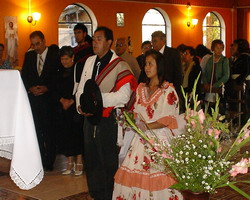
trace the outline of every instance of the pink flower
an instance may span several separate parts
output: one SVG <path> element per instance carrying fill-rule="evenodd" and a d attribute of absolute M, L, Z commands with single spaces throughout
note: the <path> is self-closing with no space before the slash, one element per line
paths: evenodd
<path fill-rule="evenodd" d="M 208 135 L 216 137 L 214 138 L 217 139 L 218 139 L 221 132 L 220 130 L 216 129 L 210 129 L 212 128 L 208 129 Z"/>
<path fill-rule="evenodd" d="M 212 136 L 213 130 L 214 129 L 208 129 L 208 135 Z"/>
<path fill-rule="evenodd" d="M 215 138 L 218 139 L 221 132 L 220 130 L 215 129 Z"/>
<path fill-rule="evenodd" d="M 200 123 L 203 123 L 205 119 L 205 115 L 202 109 L 201 108 L 198 112 L 199 119 Z"/>
<path fill-rule="evenodd" d="M 166 153 L 162 153 L 161 156 L 164 158 L 168 158 L 167 154 Z"/>
<path fill-rule="evenodd" d="M 245 132 L 245 136 L 244 134 L 243 139 L 247 139 L 250 135 L 250 130 L 248 130 Z"/>
<path fill-rule="evenodd" d="M 243 159 L 242 157 L 241 161 L 231 167 L 233 168 L 228 172 L 232 175 L 231 176 L 235 177 L 238 174 L 246 174 L 248 171 L 248 167 L 249 159 Z"/>
<path fill-rule="evenodd" d="M 191 120 L 191 123 L 194 128 L 196 127 L 196 123 L 195 120 Z"/>
<path fill-rule="evenodd" d="M 143 165 L 143 169 L 147 171 L 149 168 L 150 170 L 150 159 L 145 156 L 144 157 L 144 163 L 146 164 Z"/>
<path fill-rule="evenodd" d="M 220 146 L 217 150 L 218 154 L 219 153 L 222 151 L 222 147 Z"/>

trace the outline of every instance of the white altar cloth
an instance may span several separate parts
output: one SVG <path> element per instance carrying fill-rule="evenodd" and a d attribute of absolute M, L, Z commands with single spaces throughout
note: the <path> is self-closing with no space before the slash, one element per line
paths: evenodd
<path fill-rule="evenodd" d="M 40 183 L 44 175 L 36 133 L 32 114 L 27 94 L 18 70 L 0 70 L 0 156 L 11 160 L 10 173 L 11 178 L 20 189 L 28 190 L 34 187 Z"/>

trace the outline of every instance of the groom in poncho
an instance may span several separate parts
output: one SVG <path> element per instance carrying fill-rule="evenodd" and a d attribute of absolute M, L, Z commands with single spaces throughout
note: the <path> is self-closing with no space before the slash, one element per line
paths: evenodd
<path fill-rule="evenodd" d="M 76 95 L 77 107 L 78 111 L 89 119 L 84 121 L 84 148 L 85 168 L 87 177 L 87 181 L 90 194 L 95 200 L 111 200 L 112 196 L 114 181 L 114 176 L 118 166 L 118 157 L 119 149 L 117 145 L 118 125 L 115 116 L 117 108 L 129 107 L 130 100 L 133 95 L 136 88 L 136 81 L 127 63 L 125 62 L 112 51 L 110 50 L 113 40 L 113 31 L 106 27 L 98 27 L 95 32 L 93 38 L 93 50 L 96 55 L 88 58 L 85 64 L 81 79 Z M 84 86 L 87 80 L 93 79 L 100 88 L 103 104 L 102 116 L 99 121 L 97 120 L 89 120 L 93 118 L 93 114 L 85 112 L 80 103 L 80 97 L 83 92 Z"/>

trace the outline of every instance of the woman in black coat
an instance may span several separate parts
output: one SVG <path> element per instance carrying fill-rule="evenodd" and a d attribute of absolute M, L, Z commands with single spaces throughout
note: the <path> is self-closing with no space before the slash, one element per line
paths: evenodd
<path fill-rule="evenodd" d="M 75 175 L 81 175 L 83 168 L 82 160 L 83 144 L 83 116 L 77 113 L 76 109 L 74 92 L 75 82 L 75 74 L 74 70 L 75 66 L 74 59 L 74 55 L 72 47 L 68 46 L 63 46 L 59 52 L 60 57 L 63 67 L 58 73 L 56 80 L 56 85 L 55 90 L 54 97 L 57 107 L 57 113 L 56 117 L 58 122 L 57 124 L 59 132 L 59 137 L 61 142 L 61 147 L 60 151 L 66 156 L 68 161 L 66 170 L 62 174 L 66 175 L 71 174 L 73 171 Z"/>

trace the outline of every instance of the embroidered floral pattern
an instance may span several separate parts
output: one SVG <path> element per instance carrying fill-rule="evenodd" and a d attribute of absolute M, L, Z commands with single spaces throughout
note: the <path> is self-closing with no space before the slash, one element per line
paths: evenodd
<path fill-rule="evenodd" d="M 115 200 L 125 200 L 123 197 L 119 196 L 115 198 L 117 199 Z"/>
<path fill-rule="evenodd" d="M 177 99 L 176 95 L 175 94 L 173 90 L 172 92 L 168 94 L 167 98 L 168 102 L 169 105 L 173 105 L 174 103 Z"/>
<path fill-rule="evenodd" d="M 179 200 L 178 196 L 177 195 L 173 195 L 175 196 L 169 197 L 169 200 Z"/>
<path fill-rule="evenodd" d="M 148 107 L 147 105 L 146 111 L 149 118 L 150 119 L 152 119 L 154 114 L 154 110 L 152 109 L 150 105 Z"/>
<path fill-rule="evenodd" d="M 135 156 L 134 164 L 137 164 L 138 162 L 138 156 Z"/>

